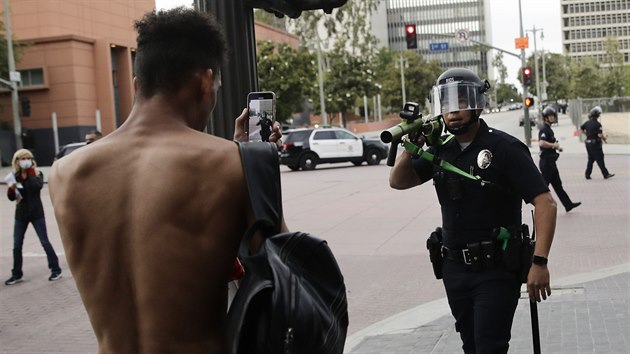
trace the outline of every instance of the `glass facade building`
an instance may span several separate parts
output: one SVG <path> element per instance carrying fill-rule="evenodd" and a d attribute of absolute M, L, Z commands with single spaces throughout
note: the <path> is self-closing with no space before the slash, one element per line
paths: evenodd
<path fill-rule="evenodd" d="M 578 60 L 584 57 L 593 57 L 600 63 L 605 64 L 606 40 L 612 38 L 618 41 L 618 49 L 622 53 L 624 65 L 630 65 L 630 0 L 561 0 L 562 20 L 562 38 L 564 53 L 574 59 Z"/>
<path fill-rule="evenodd" d="M 456 67 L 468 68 L 485 78 L 492 74 L 492 70 L 488 70 L 490 64 L 487 52 L 481 51 L 472 43 L 461 43 L 455 37 L 458 30 L 466 30 L 469 34 L 471 39 L 478 42 L 487 43 L 491 42 L 489 1 L 485 0 L 383 0 L 374 16 L 384 18 L 385 21 L 373 21 L 374 30 L 382 44 L 395 51 L 407 51 L 405 31 L 406 24 L 416 24 L 418 46 L 415 50 L 428 61 L 436 60 L 445 69 Z M 375 28 L 386 25 L 386 32 L 381 28 Z"/>

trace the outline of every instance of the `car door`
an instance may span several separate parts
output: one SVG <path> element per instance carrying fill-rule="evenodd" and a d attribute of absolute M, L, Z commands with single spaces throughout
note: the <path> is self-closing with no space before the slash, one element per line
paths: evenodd
<path fill-rule="evenodd" d="M 328 158 L 334 158 L 338 156 L 337 141 L 334 131 L 326 129 L 327 130 L 323 130 L 315 131 L 312 138 L 310 143 L 311 149 L 319 155 L 319 157 L 323 159 Z"/>
<path fill-rule="evenodd" d="M 335 130 L 335 134 L 337 141 L 337 149 L 339 157 L 359 157 L 363 155 L 363 143 L 361 139 L 348 131 L 339 129 L 340 130 Z"/>

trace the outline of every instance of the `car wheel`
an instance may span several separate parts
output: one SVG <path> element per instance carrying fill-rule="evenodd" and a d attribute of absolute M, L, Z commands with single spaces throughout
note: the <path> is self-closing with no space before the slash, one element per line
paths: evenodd
<path fill-rule="evenodd" d="M 368 149 L 366 156 L 366 160 L 368 165 L 377 165 L 380 163 L 381 159 L 380 155 L 378 151 L 374 149 L 370 149 L 369 151 Z"/>
<path fill-rule="evenodd" d="M 300 160 L 300 166 L 304 171 L 309 170 L 314 170 L 316 167 L 317 163 L 317 159 L 316 155 L 315 155 L 311 153 L 304 155 Z"/>
<path fill-rule="evenodd" d="M 299 166 L 293 165 L 289 165 L 287 166 L 290 170 L 295 171 L 299 170 Z"/>

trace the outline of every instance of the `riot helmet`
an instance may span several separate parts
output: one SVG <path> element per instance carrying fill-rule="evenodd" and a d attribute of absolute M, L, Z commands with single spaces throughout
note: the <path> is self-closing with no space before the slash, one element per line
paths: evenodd
<path fill-rule="evenodd" d="M 466 110 L 471 110 L 471 120 L 468 124 L 455 128 L 446 127 L 449 132 L 456 135 L 465 133 L 472 123 L 476 122 L 481 114 L 476 111 L 484 109 L 487 101 L 486 92 L 491 87 L 487 80 L 482 81 L 479 76 L 469 69 L 459 68 L 454 68 L 446 71 L 439 76 L 434 87 L 430 93 L 431 110 L 432 116 L 444 115 L 451 112 Z"/>
<path fill-rule="evenodd" d="M 602 114 L 602 110 L 600 106 L 596 106 L 592 108 L 589 114 L 589 118 L 594 119 L 598 119 L 601 114 Z"/>
<path fill-rule="evenodd" d="M 543 119 L 547 118 L 548 116 L 552 116 L 553 118 L 552 122 L 553 121 L 556 121 L 557 123 L 557 119 L 558 117 L 557 112 L 553 107 L 549 106 L 547 106 L 543 111 L 542 113 Z"/>

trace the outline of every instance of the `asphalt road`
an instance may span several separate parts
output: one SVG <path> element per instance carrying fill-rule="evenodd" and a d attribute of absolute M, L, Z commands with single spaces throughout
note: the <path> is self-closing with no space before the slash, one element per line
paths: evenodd
<path fill-rule="evenodd" d="M 426 185 L 406 191 L 390 190 L 387 180 L 390 168 L 382 161 L 380 165 L 355 167 L 351 164 L 319 165 L 315 171 L 293 172 L 282 166 L 282 181 L 285 218 L 290 229 L 309 232 L 328 241 L 339 262 L 345 277 L 348 291 L 350 319 L 349 335 L 401 312 L 445 297 L 442 283 L 434 279 L 425 246 L 426 237 L 441 221 L 439 206 L 432 185 Z M 627 263 L 630 259 L 628 235 L 630 231 L 629 212 L 630 183 L 628 154 L 606 154 L 607 167 L 618 176 L 604 181 L 595 169 L 592 181 L 584 180 L 583 173 L 586 158 L 583 147 L 571 134 L 573 129 L 561 121 L 555 132 L 566 148 L 558 163 L 565 188 L 574 201 L 583 201 L 582 206 L 567 214 L 561 209 L 558 214 L 557 229 L 549 265 L 553 280 Z M 96 353 L 96 342 L 67 267 L 46 185 L 43 196 L 50 239 L 60 257 L 64 274 L 64 279 L 53 283 L 48 282 L 45 256 L 32 229 L 28 230 L 24 247 L 26 281 L 16 286 L 0 286 L 0 353 Z M 7 279 L 10 274 L 14 205 L 5 200 L 0 203 L 0 268 Z M 522 138 L 523 128 L 518 126 L 518 111 L 492 114 L 486 118 L 490 125 Z M 530 220 L 531 206 L 523 207 L 524 220 Z M 0 185 L 0 194 L 6 194 L 6 185 Z M 531 136 L 538 136 L 535 127 Z"/>

